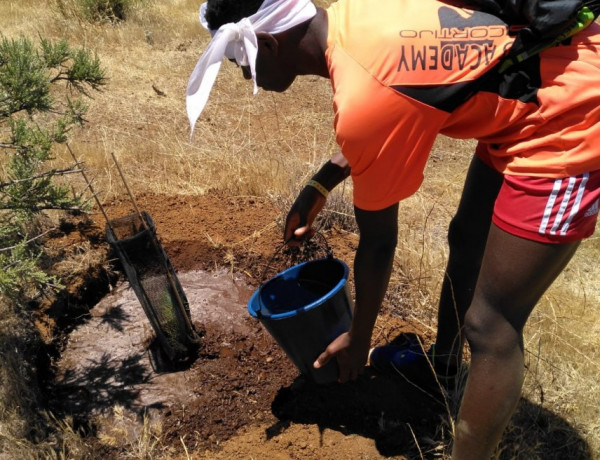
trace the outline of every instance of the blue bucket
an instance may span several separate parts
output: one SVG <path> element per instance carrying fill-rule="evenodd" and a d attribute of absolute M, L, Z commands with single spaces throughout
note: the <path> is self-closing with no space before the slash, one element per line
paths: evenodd
<path fill-rule="evenodd" d="M 300 371 L 317 383 L 322 384 L 334 382 L 338 377 L 337 361 L 333 359 L 325 366 L 319 369 L 313 368 L 313 363 L 332 341 L 350 328 L 353 312 L 353 307 L 347 283 L 349 269 L 343 261 L 330 257 L 302 263 L 280 273 L 265 283 L 253 294 L 248 303 L 249 314 L 259 320 Z"/>

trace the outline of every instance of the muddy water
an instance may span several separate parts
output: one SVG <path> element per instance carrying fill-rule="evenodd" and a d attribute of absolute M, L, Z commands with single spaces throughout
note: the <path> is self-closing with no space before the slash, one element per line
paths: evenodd
<path fill-rule="evenodd" d="M 194 397 L 193 392 L 199 382 L 192 382 L 193 374 L 188 371 L 157 373 L 152 368 L 147 347 L 154 333 L 135 294 L 127 282 L 123 282 L 91 309 L 91 319 L 71 333 L 67 345 L 56 364 L 58 373 L 55 396 L 63 410 L 80 418 L 104 420 L 100 430 L 113 431 L 118 425 L 121 433 L 134 439 L 139 435 L 141 416 L 146 415 L 151 417 L 171 406 L 181 406 Z M 252 326 L 245 306 L 253 291 L 242 278 L 234 278 L 227 272 L 213 272 L 193 271 L 177 275 L 188 300 L 193 323 L 211 331 L 223 331 L 224 336 L 232 334 L 244 336 Z"/>

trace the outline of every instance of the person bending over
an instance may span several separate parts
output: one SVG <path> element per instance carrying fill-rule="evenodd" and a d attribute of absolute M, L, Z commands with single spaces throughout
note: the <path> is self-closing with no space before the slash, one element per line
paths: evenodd
<path fill-rule="evenodd" d="M 538 300 L 571 259 L 581 240 L 594 233 L 600 193 L 600 26 L 595 23 L 566 40 L 506 69 L 505 62 L 515 38 L 510 27 L 496 16 L 434 0 L 337 1 L 325 9 L 317 8 L 308 0 L 210 0 L 201 7 L 201 20 L 213 36 L 190 78 L 187 93 L 187 107 L 192 130 L 204 107 L 224 56 L 237 63 L 256 90 L 285 91 L 299 75 L 313 74 L 332 80 L 335 137 L 341 149 L 316 174 L 298 196 L 288 213 L 284 233 L 285 241 L 311 236 L 313 221 L 325 204 L 327 193 L 350 175 L 353 185 L 353 199 L 360 238 L 355 257 L 355 313 L 350 330 L 333 341 L 315 362 L 317 368 L 336 358 L 341 382 L 356 379 L 368 361 L 372 331 L 389 282 L 398 234 L 398 203 L 419 189 L 428 156 L 437 134 L 479 141 L 465 180 L 461 200 L 448 232 L 450 252 L 440 298 L 437 337 L 433 347 L 424 354 L 409 343 L 379 347 L 372 351 L 369 364 L 380 371 L 407 371 L 430 358 L 441 382 L 451 381 L 461 361 L 465 339 L 471 351 L 470 367 L 457 419 L 452 459 L 489 459 L 518 402 L 524 377 L 523 327 Z"/>

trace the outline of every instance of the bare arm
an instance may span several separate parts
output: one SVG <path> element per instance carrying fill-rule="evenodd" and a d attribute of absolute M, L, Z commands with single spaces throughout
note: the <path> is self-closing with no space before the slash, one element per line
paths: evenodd
<path fill-rule="evenodd" d="M 365 211 L 355 208 L 356 218 L 360 233 L 359 244 L 355 259 L 354 273 L 356 293 L 355 310 L 350 331 L 341 335 L 329 345 L 325 351 L 320 355 L 314 365 L 318 368 L 326 364 L 332 357 L 337 357 L 340 373 L 339 382 L 355 379 L 366 364 L 372 333 L 380 307 L 386 292 L 391 272 L 397 239 L 397 227 L 398 205 L 396 204 L 380 211 Z"/>
<path fill-rule="evenodd" d="M 313 187 L 307 186 L 300 193 L 291 208 L 287 216 L 284 232 L 284 241 L 289 242 L 293 239 L 300 240 L 312 235 L 311 227 L 314 220 L 325 204 L 326 199 L 323 194 Z M 329 192 L 350 175 L 350 168 L 347 161 L 340 151 L 331 157 L 311 179 L 321 184 Z"/>

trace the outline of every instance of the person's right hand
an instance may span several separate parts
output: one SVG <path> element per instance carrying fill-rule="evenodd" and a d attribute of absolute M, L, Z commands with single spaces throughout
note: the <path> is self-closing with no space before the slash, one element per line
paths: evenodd
<path fill-rule="evenodd" d="M 284 231 L 284 241 L 290 246 L 298 246 L 303 240 L 310 239 L 314 233 L 312 226 L 313 221 L 326 203 L 326 198 L 318 191 L 312 187 L 305 187 L 298 196 L 289 211 L 286 220 Z"/>
<path fill-rule="evenodd" d="M 344 383 L 352 380 L 356 380 L 363 371 L 368 359 L 369 345 L 370 341 L 353 339 L 349 332 L 344 332 L 328 345 L 325 351 L 320 354 L 313 364 L 314 368 L 318 369 L 324 366 L 332 359 L 337 359 L 339 373 L 338 380 L 339 383 Z"/>

